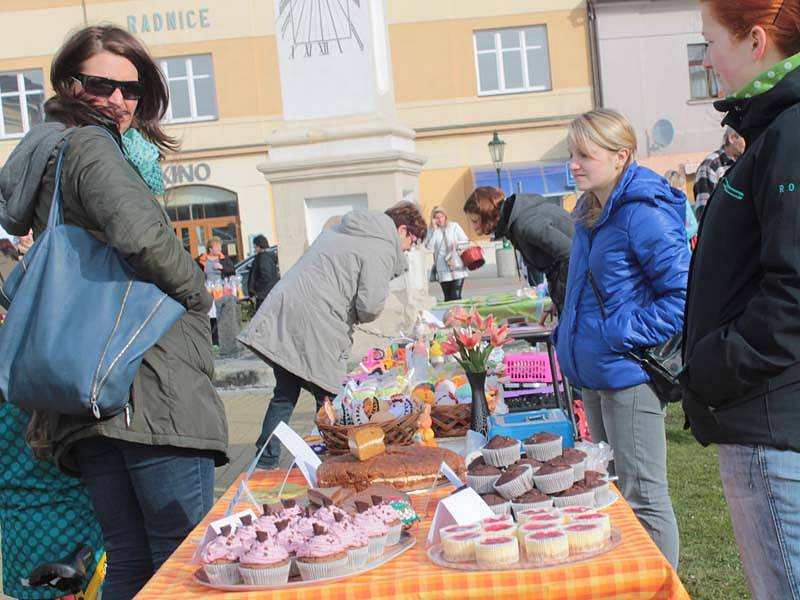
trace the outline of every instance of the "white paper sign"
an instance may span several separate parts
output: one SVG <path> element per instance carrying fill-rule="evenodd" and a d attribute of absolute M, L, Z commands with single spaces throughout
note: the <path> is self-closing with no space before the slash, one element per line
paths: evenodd
<path fill-rule="evenodd" d="M 200 562 L 200 558 L 203 550 L 207 544 L 221 533 L 221 529 L 227 525 L 234 529 L 242 525 L 242 517 L 249 515 L 254 522 L 257 518 L 255 513 L 252 510 L 248 509 L 211 522 L 208 526 L 203 537 L 200 541 L 193 557 L 192 562 L 196 563 Z"/>
<path fill-rule="evenodd" d="M 322 461 L 305 441 L 282 420 L 275 429 L 273 433 L 283 444 L 286 448 L 295 458 L 296 464 L 303 474 L 310 487 L 316 487 L 316 471 Z"/>
<path fill-rule="evenodd" d="M 440 466 L 440 472 L 457 488 L 463 487 L 464 483 L 460 479 L 456 473 L 451 469 L 447 463 L 443 461 Z"/>
<path fill-rule="evenodd" d="M 466 442 L 465 457 L 485 446 L 488 440 L 481 434 L 472 430 L 467 430 L 466 437 Z"/>
<path fill-rule="evenodd" d="M 439 532 L 441 528 L 451 525 L 469 525 L 482 519 L 495 516 L 494 512 L 472 488 L 465 488 L 439 501 L 428 534 L 427 540 L 428 544 L 435 544 L 439 542 L 440 538 Z"/>

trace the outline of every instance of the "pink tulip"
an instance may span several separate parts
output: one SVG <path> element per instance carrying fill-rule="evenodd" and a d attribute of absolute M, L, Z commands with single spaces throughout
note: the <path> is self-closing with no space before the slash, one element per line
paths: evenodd
<path fill-rule="evenodd" d="M 445 342 L 441 344 L 442 351 L 446 355 L 453 355 L 458 353 L 460 349 L 456 341 L 455 337 L 451 335 Z"/>
<path fill-rule="evenodd" d="M 445 322 L 445 324 L 449 327 L 457 325 L 466 325 L 469 321 L 469 315 L 463 306 L 457 306 L 450 310 Z"/>
<path fill-rule="evenodd" d="M 482 336 L 480 331 L 477 331 L 471 334 L 464 330 L 459 330 L 456 335 L 458 340 L 466 349 L 470 350 L 474 348 L 481 342 Z"/>
<path fill-rule="evenodd" d="M 484 323 L 482 319 L 475 306 L 473 306 L 471 312 L 469 316 L 469 324 L 479 330 L 483 329 Z"/>
<path fill-rule="evenodd" d="M 507 334 L 508 329 L 508 325 L 504 325 L 497 329 L 492 326 L 490 333 L 490 339 L 492 346 L 499 347 L 503 345 L 509 341 Z"/>
<path fill-rule="evenodd" d="M 494 327 L 494 316 L 490 314 L 483 322 L 483 326 L 482 328 L 484 335 L 488 335 Z"/>

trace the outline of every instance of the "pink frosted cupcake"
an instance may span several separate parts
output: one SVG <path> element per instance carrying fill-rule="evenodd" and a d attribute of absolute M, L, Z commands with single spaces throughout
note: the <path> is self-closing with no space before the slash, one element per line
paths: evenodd
<path fill-rule="evenodd" d="M 239 568 L 238 563 L 240 556 L 246 552 L 240 541 L 230 536 L 230 528 L 226 526 L 227 531 L 208 543 L 201 554 L 201 562 L 210 582 L 214 584 L 238 584 L 240 580 Z"/>
<path fill-rule="evenodd" d="M 346 569 L 348 561 L 348 554 L 341 540 L 328 532 L 324 526 L 315 525 L 315 535 L 312 537 L 297 550 L 296 557 L 298 567 L 303 580 L 308 581 L 336 576 Z"/>
<path fill-rule="evenodd" d="M 287 583 L 289 575 L 291 561 L 288 552 L 281 546 L 275 543 L 268 543 L 269 537 L 265 532 L 258 532 L 257 540 L 247 553 L 241 556 L 239 563 L 239 569 L 243 582 L 248 585 L 278 585 Z"/>
<path fill-rule="evenodd" d="M 337 513 L 341 517 L 349 518 L 349 515 L 343 510 L 333 505 L 318 508 L 313 514 L 314 518 L 329 525 L 335 522 Z"/>
<path fill-rule="evenodd" d="M 334 521 L 329 528 L 329 533 L 337 537 L 341 541 L 348 553 L 348 559 L 347 570 L 354 571 L 363 568 L 366 564 L 369 558 L 369 539 L 365 533 L 355 526 L 351 520 L 341 515 L 337 514 L 334 517 Z"/>
<path fill-rule="evenodd" d="M 366 511 L 371 513 L 381 519 L 388 528 L 388 532 L 386 545 L 389 546 L 399 543 L 402 530 L 402 523 L 398 512 L 387 503 L 383 502 L 382 498 L 375 496 L 372 497 L 373 506 Z"/>
<path fill-rule="evenodd" d="M 282 510 L 277 515 L 278 519 L 287 519 L 292 520 L 303 516 L 304 510 L 299 507 L 294 499 L 281 499 Z"/>
<path fill-rule="evenodd" d="M 367 536 L 369 541 L 369 560 L 373 560 L 379 557 L 383 554 L 386 544 L 389 531 L 383 520 L 375 515 L 368 512 L 369 505 L 360 501 L 356 501 L 356 507 L 359 512 L 353 519 L 353 524 Z"/>

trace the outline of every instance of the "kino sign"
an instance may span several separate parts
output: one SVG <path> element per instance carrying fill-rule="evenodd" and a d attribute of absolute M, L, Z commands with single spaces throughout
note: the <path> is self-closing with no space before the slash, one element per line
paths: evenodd
<path fill-rule="evenodd" d="M 210 166 L 204 162 L 194 163 L 176 164 L 167 166 L 162 169 L 165 184 L 173 186 L 191 183 L 205 182 L 210 178 L 211 172 Z"/>

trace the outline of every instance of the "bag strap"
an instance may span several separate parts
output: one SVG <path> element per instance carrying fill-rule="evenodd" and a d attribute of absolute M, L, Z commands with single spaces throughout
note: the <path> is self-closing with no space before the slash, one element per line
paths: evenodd
<path fill-rule="evenodd" d="M 57 160 L 54 185 L 49 216 L 48 218 L 47 229 L 52 229 L 63 224 L 64 221 L 63 212 L 61 186 L 61 182 L 66 149 L 68 148 L 71 134 L 68 134 L 65 138 L 59 152 Z"/>

